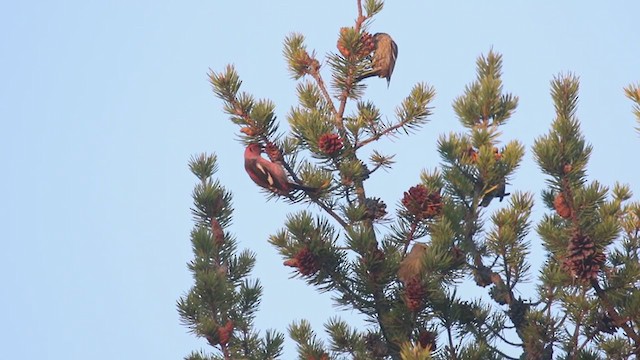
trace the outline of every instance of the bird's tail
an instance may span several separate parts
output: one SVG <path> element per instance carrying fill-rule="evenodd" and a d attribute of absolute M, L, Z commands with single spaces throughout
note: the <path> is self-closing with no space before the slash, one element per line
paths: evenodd
<path fill-rule="evenodd" d="M 291 182 L 290 185 L 293 189 L 300 190 L 307 192 L 317 192 L 319 189 L 320 188 L 312 187 L 296 183 Z"/>
<path fill-rule="evenodd" d="M 358 82 L 367 78 L 377 76 L 377 74 L 375 71 L 371 70 L 367 72 L 357 77 L 356 76 L 355 82 Z"/>

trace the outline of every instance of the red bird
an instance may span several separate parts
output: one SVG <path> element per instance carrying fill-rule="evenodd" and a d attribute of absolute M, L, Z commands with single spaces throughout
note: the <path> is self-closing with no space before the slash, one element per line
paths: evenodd
<path fill-rule="evenodd" d="M 285 171 L 281 164 L 272 162 L 266 159 L 261 156 L 263 149 L 259 144 L 254 143 L 247 146 L 244 153 L 245 169 L 253 181 L 258 185 L 280 195 L 288 196 L 291 191 L 295 189 L 307 191 L 311 191 L 316 189 L 311 188 L 295 183 L 289 181 Z"/>

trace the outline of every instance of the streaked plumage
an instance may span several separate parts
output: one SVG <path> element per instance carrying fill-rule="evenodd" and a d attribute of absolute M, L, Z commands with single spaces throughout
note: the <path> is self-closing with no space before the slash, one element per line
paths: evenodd
<path fill-rule="evenodd" d="M 398 49 L 397 45 L 389 35 L 385 33 L 377 33 L 373 36 L 375 43 L 375 48 L 372 59 L 372 69 L 358 78 L 357 81 L 370 77 L 377 76 L 381 78 L 386 78 L 389 86 L 390 81 L 395 65 L 398 53 Z"/>

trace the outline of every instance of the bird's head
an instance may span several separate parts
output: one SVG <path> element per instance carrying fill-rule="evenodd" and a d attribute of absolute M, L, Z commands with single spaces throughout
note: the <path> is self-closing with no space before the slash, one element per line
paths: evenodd
<path fill-rule="evenodd" d="M 262 154 L 263 149 L 261 145 L 257 143 L 252 143 L 247 146 L 245 150 L 245 154 L 249 154 L 255 156 L 260 156 L 261 152 Z"/>

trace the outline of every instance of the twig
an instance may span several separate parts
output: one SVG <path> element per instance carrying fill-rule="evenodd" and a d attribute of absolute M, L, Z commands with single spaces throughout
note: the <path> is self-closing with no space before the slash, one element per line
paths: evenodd
<path fill-rule="evenodd" d="M 611 303 L 606 293 L 600 286 L 596 279 L 591 280 L 591 284 L 597 295 L 606 309 L 608 314 L 617 326 L 621 327 L 625 331 L 626 335 L 633 339 L 637 348 L 640 343 L 640 336 L 635 332 L 633 328 L 628 325 L 627 321 L 620 316 L 613 305 Z"/>
<path fill-rule="evenodd" d="M 333 115 L 337 117 L 337 112 L 335 106 L 331 97 L 326 87 L 322 77 L 319 71 L 316 70 L 309 73 L 313 77 L 321 91 L 327 103 L 328 104 Z"/>
<path fill-rule="evenodd" d="M 360 141 L 357 145 L 356 148 L 360 148 L 366 145 L 371 142 L 378 140 L 382 137 L 388 134 L 401 128 L 410 122 L 411 121 L 402 121 L 385 129 L 364 140 Z"/>
<path fill-rule="evenodd" d="M 405 256 L 411 241 L 414 239 L 414 235 L 417 228 L 417 222 L 413 221 L 410 228 L 409 233 L 407 236 L 403 250 L 402 257 L 404 258 Z"/>
<path fill-rule="evenodd" d="M 457 360 L 457 354 L 455 350 L 455 347 L 453 343 L 453 337 L 451 331 L 450 325 L 447 323 L 445 327 L 446 327 L 448 337 L 450 354 L 451 354 L 451 360 Z"/>
<path fill-rule="evenodd" d="M 584 316 L 584 310 L 581 309 L 576 320 L 573 334 L 570 340 L 571 345 L 572 344 L 567 356 L 570 359 L 576 359 L 579 352 L 578 349 L 578 343 L 580 331 L 580 328 L 582 324 L 582 319 Z M 585 288 L 582 288 L 581 295 L 583 298 L 586 294 Z M 575 349 L 576 351 L 572 354 L 570 349 Z"/>

